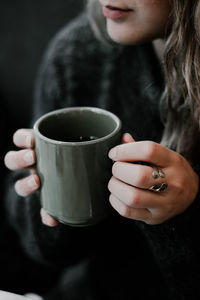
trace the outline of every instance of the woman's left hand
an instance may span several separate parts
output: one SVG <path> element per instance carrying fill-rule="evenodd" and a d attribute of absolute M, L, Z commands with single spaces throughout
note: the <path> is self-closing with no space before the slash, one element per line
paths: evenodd
<path fill-rule="evenodd" d="M 199 184 L 199 177 L 193 170 L 188 161 L 181 155 L 157 143 L 150 141 L 145 141 L 135 142 L 129 134 L 125 134 L 123 140 L 125 143 L 115 147 L 109 152 L 109 157 L 115 161 L 112 171 L 113 175 L 108 184 L 108 188 L 111 193 L 110 198 L 110 202 L 114 209 L 121 215 L 127 218 L 143 221 L 148 224 L 160 224 L 186 210 L 192 203 L 197 195 Z M 140 164 L 142 162 L 147 164 Z"/>

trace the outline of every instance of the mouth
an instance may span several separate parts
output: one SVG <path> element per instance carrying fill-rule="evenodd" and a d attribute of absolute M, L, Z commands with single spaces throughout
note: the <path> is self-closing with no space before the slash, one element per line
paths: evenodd
<path fill-rule="evenodd" d="M 133 12 L 133 10 L 131 9 L 126 9 L 118 7 L 113 7 L 115 6 L 106 5 L 108 6 L 103 6 L 103 14 L 106 18 L 113 19 L 118 19 L 122 18 L 126 16 L 131 12 Z"/>
<path fill-rule="evenodd" d="M 133 11 L 130 9 L 125 9 L 121 8 L 108 5 L 104 7 L 108 8 L 107 9 L 115 11 L 126 11 L 124 12 L 129 11 Z"/>

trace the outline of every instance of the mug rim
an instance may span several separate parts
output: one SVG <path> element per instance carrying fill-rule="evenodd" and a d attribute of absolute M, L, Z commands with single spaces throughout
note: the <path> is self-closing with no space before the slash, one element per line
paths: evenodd
<path fill-rule="evenodd" d="M 34 132 L 38 137 L 44 141 L 45 141 L 52 144 L 58 145 L 81 146 L 89 145 L 98 143 L 103 142 L 114 136 L 121 130 L 122 126 L 121 119 L 113 113 L 105 109 L 89 106 L 77 106 L 73 107 L 68 107 L 54 110 L 47 113 L 46 113 L 37 119 L 33 126 Z M 96 113 L 105 114 L 103 115 L 109 116 L 115 121 L 116 125 L 115 129 L 110 133 L 100 138 L 93 140 L 87 141 L 73 142 L 69 142 L 52 139 L 45 136 L 39 131 L 39 126 L 42 121 L 50 116 L 57 114 L 61 112 L 70 111 L 81 111 L 92 111 Z"/>

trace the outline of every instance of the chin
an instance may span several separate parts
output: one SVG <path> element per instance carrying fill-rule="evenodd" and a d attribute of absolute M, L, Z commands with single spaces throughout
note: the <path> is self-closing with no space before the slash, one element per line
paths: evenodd
<path fill-rule="evenodd" d="M 115 35 L 113 35 L 108 32 L 108 34 L 112 41 L 118 44 L 127 45 L 129 45 L 134 44 L 132 40 L 133 39 L 129 39 L 123 36 Z"/>
<path fill-rule="evenodd" d="M 132 39 L 129 38 L 121 34 L 117 33 L 113 34 L 113 32 L 110 32 L 109 30 L 107 31 L 109 36 L 113 42 L 120 44 L 129 45 L 129 44 L 133 44 L 133 43 Z"/>
<path fill-rule="evenodd" d="M 123 22 L 114 22 L 111 20 L 107 20 L 107 32 L 110 38 L 115 42 L 119 44 L 130 45 L 134 45 L 149 42 L 159 38 L 163 38 L 164 37 L 163 32 L 165 30 L 157 30 L 157 28 L 148 28 L 140 26 L 135 24 Z"/>
<path fill-rule="evenodd" d="M 108 24 L 107 22 L 107 32 L 112 41 L 113 41 L 119 44 L 127 45 L 131 45 L 138 44 L 151 40 L 151 37 L 144 34 L 141 34 L 141 32 L 138 33 L 133 30 L 131 31 L 129 27 L 129 30 L 128 30 L 119 24 L 119 26 L 112 26 L 112 24 Z"/>
<path fill-rule="evenodd" d="M 144 37 L 140 37 L 120 34 L 119 33 L 115 34 L 112 33 L 114 32 L 109 32 L 108 30 L 108 34 L 112 41 L 118 44 L 127 45 L 136 45 L 150 40 L 152 39 L 148 39 Z"/>

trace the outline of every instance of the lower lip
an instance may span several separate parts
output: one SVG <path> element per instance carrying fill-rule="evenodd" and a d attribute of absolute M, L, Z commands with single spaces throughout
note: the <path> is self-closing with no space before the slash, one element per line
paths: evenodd
<path fill-rule="evenodd" d="M 114 10 L 104 6 L 103 9 L 103 14 L 106 18 L 111 19 L 119 19 L 127 16 L 131 11 L 132 10 Z"/>

